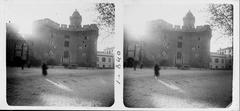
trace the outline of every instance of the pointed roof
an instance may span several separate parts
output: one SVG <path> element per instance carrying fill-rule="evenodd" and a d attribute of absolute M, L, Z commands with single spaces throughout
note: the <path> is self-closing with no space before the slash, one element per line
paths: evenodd
<path fill-rule="evenodd" d="M 189 10 L 185 17 L 183 18 L 195 18 L 191 11 Z"/>
<path fill-rule="evenodd" d="M 77 10 L 76 8 L 72 15 L 73 17 L 77 17 L 81 16 Z"/>

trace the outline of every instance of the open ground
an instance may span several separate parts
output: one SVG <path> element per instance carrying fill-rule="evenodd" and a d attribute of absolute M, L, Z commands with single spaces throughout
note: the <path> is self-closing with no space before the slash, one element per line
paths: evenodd
<path fill-rule="evenodd" d="M 46 77 L 42 76 L 40 68 L 29 68 L 31 69 L 25 68 L 23 71 L 19 68 L 7 68 L 7 104 L 15 106 L 76 106 L 83 107 L 88 106 L 86 107 L 99 106 L 106 107 L 111 106 L 114 102 L 114 70 L 110 69 L 74 69 L 54 68 L 50 68 Z"/>
<path fill-rule="evenodd" d="M 153 69 L 138 69 L 136 72 L 132 69 L 127 69 L 127 67 L 124 71 L 124 102 L 125 106 L 129 107 L 152 108 L 156 108 L 154 107 L 161 108 L 220 108 L 227 107 L 231 103 L 232 99 L 232 71 L 220 70 L 186 70 L 168 69 L 160 71 L 160 76 L 159 81 L 153 77 L 154 73 Z"/>

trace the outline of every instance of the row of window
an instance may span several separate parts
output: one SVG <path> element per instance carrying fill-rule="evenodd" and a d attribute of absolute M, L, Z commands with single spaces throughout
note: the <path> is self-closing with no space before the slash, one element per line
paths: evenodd
<path fill-rule="evenodd" d="M 217 67 L 219 66 L 212 67 L 214 66 L 210 65 L 210 68 L 220 69 L 224 69 L 226 67 L 222 66 L 221 68 L 221 66 Z"/>
<path fill-rule="evenodd" d="M 215 63 L 219 63 L 221 59 L 221 63 L 224 63 L 224 59 L 215 58 L 214 61 Z M 231 63 L 233 61 L 229 60 L 228 62 Z M 212 58 L 211 61 L 212 62 L 213 62 Z M 227 62 L 227 61 L 226 60 L 226 62 Z"/>
<path fill-rule="evenodd" d="M 68 35 L 63 36 L 66 38 L 64 39 L 70 39 L 70 36 Z M 89 38 L 86 36 L 83 38 L 86 40 Z M 51 34 L 51 36 L 52 36 L 52 35 Z"/>
<path fill-rule="evenodd" d="M 104 57 L 102 57 L 101 61 L 104 62 L 106 62 L 106 58 Z M 108 58 L 108 62 L 111 62 L 111 58 Z M 99 57 L 97 57 L 97 61 L 100 61 Z"/>
<path fill-rule="evenodd" d="M 182 48 L 182 42 L 178 42 L 177 46 L 178 48 Z M 196 48 L 198 48 L 199 50 L 200 46 L 198 44 Z M 195 49 L 195 48 L 194 47 L 194 49 Z"/>
<path fill-rule="evenodd" d="M 69 41 L 65 41 L 64 43 L 64 47 L 69 47 L 70 42 Z M 87 46 L 85 43 L 84 47 L 86 48 Z"/>
<path fill-rule="evenodd" d="M 183 36 L 178 36 L 178 40 L 181 40 L 179 41 L 183 40 Z M 200 41 L 200 37 L 198 37 L 199 42 Z M 163 37 L 166 38 L 166 36 Z"/>

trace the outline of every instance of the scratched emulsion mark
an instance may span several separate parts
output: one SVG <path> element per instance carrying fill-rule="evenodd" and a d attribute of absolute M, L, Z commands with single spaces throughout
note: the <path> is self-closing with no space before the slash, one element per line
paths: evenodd
<path fill-rule="evenodd" d="M 161 80 L 158 80 L 158 82 L 159 82 L 167 87 L 171 89 L 176 90 L 182 93 L 185 93 L 185 91 L 173 84 L 169 84 Z"/>
<path fill-rule="evenodd" d="M 45 80 L 58 87 L 59 88 L 64 89 L 64 90 L 72 92 L 73 90 L 68 87 L 64 85 L 59 82 L 56 82 L 58 83 L 51 81 L 53 80 L 46 79 Z"/>

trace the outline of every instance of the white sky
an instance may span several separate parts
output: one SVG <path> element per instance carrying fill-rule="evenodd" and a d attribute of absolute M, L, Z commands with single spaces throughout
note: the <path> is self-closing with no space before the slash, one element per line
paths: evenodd
<path fill-rule="evenodd" d="M 25 33 L 30 33 L 31 31 L 32 22 L 36 20 L 45 18 L 49 18 L 60 24 L 69 24 L 69 18 L 72 14 L 76 8 L 82 16 L 82 25 L 87 24 L 95 23 L 97 17 L 97 13 L 94 9 L 94 3 L 84 0 L 43 0 L 39 1 L 35 0 L 9 0 L 6 1 L 7 21 L 11 21 L 12 23 L 16 23 L 20 28 L 20 32 Z M 124 10 L 123 19 L 124 17 L 124 24 L 128 24 L 126 25 L 134 30 L 131 32 L 141 33 L 144 29 L 144 22 L 157 19 L 162 19 L 174 25 L 182 25 L 183 23 L 182 19 L 189 10 L 194 14 L 195 18 L 195 26 L 207 24 L 208 19 L 209 17 L 205 10 L 207 4 L 194 4 L 190 3 L 186 4 L 188 2 L 182 2 L 168 4 L 164 3 L 158 4 L 153 4 L 149 3 L 149 4 L 139 2 L 135 2 L 131 3 L 126 3 L 123 8 Z M 216 31 L 212 31 L 211 47 L 211 51 L 215 51 L 221 48 L 227 47 L 232 45 L 228 39 L 218 39 L 221 35 Z M 104 39 L 106 35 L 101 30 L 98 41 L 98 50 L 101 50 L 105 48 L 114 46 L 114 41 L 113 37 L 111 37 Z"/>
<path fill-rule="evenodd" d="M 35 0 L 9 0 L 5 2 L 6 4 L 6 9 L 7 23 L 10 19 L 11 23 L 16 23 L 19 27 L 20 33 L 24 33 L 27 34 L 31 33 L 32 25 L 33 21 L 45 18 L 49 18 L 54 21 L 60 24 L 70 24 L 69 17 L 71 16 L 75 9 L 77 9 L 82 17 L 82 25 L 95 23 L 97 18 L 97 13 L 94 8 L 95 3 L 84 0 L 64 0 L 66 1 L 61 0 L 55 1 L 57 0 L 47 0 L 49 1 L 43 0 L 39 1 Z M 104 36 L 104 32 L 100 31 L 100 33 L 98 41 L 98 50 L 102 50 L 107 47 L 111 47 L 114 45 L 113 42 L 108 43 L 110 42 L 108 41 L 113 41 L 113 37 L 109 37 L 108 39 L 103 39 L 105 35 Z"/>
<path fill-rule="evenodd" d="M 204 3 L 198 4 L 186 4 L 186 2 L 184 2 L 185 4 L 178 3 L 174 4 L 173 3 L 169 4 L 154 4 L 134 3 L 130 3 L 124 7 L 124 15 L 125 19 L 124 20 L 127 27 L 127 28 L 131 29 L 132 32 L 137 34 L 144 32 L 144 22 L 152 20 L 161 19 L 162 19 L 174 25 L 182 25 L 183 23 L 183 18 L 190 9 L 191 11 L 195 17 L 195 26 L 208 24 L 207 23 L 209 17 L 208 13 L 205 11 L 207 7 L 207 4 L 202 4 Z M 211 50 L 212 52 L 218 50 L 219 48 L 223 48 L 227 47 L 231 45 L 231 41 L 228 40 L 223 38 L 221 39 L 217 39 L 221 36 L 217 31 L 213 31 L 212 33 L 211 46 Z"/>

